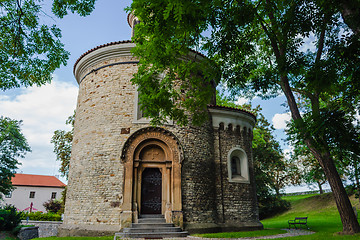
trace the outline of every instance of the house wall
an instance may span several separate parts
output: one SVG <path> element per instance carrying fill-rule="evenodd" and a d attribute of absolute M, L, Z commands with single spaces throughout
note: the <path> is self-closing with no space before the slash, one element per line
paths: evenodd
<path fill-rule="evenodd" d="M 30 206 L 31 202 L 33 203 L 33 208 L 38 209 L 32 211 L 39 211 L 46 212 L 46 210 L 42 204 L 51 199 L 52 192 L 56 192 L 56 199 L 60 201 L 62 190 L 63 192 L 64 188 L 46 187 L 23 186 L 15 186 L 15 189 L 12 191 L 10 199 L 5 196 L 3 198 L 4 202 L 2 204 L 6 205 L 9 204 L 14 205 L 18 210 L 22 211 Z M 29 198 L 31 192 L 35 192 L 34 198 Z"/>

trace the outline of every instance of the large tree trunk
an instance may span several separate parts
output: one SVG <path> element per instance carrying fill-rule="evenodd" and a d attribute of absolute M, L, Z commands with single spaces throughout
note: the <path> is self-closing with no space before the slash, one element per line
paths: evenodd
<path fill-rule="evenodd" d="M 340 177 L 338 173 L 333 160 L 328 152 L 320 154 L 318 150 L 311 146 L 308 142 L 307 144 L 311 151 L 319 162 L 323 169 L 330 185 L 332 190 L 335 201 L 340 215 L 343 226 L 343 234 L 352 234 L 356 233 L 360 231 L 360 227 L 354 212 L 350 201 L 343 185 Z"/>
<path fill-rule="evenodd" d="M 306 144 L 316 159 L 318 160 L 324 171 L 328 181 L 331 187 L 334 197 L 341 219 L 343 226 L 343 233 L 348 234 L 352 234 L 360 232 L 360 227 L 358 222 L 356 218 L 350 201 L 348 197 L 339 175 L 336 168 L 333 160 L 330 155 L 329 151 L 321 151 L 315 147 L 313 143 L 311 137 L 304 140 Z M 303 121 L 294 96 L 291 90 L 287 76 L 281 76 L 281 86 L 284 93 L 286 97 L 292 116 L 295 121 Z M 327 146 L 322 146 L 326 149 L 327 149 Z"/>
<path fill-rule="evenodd" d="M 359 35 L 360 31 L 360 4 L 358 1 L 350 0 L 339 0 L 339 9 L 343 18 L 344 21 L 348 26 L 355 33 L 353 34 Z"/>

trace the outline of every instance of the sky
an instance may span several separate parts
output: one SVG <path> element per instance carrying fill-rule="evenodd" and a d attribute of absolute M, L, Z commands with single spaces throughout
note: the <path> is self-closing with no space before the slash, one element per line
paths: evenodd
<path fill-rule="evenodd" d="M 124 8 L 131 4 L 131 0 L 107 0 L 105 1 L 97 1 L 95 9 L 90 16 L 83 17 L 73 14 L 66 16 L 62 19 L 53 18 L 45 15 L 41 18 L 44 23 L 57 25 L 62 31 L 62 41 L 65 45 L 65 49 L 71 53 L 67 66 L 63 66 L 54 73 L 52 83 L 39 87 L 22 88 L 0 92 L 0 115 L 23 121 L 21 128 L 33 152 L 26 154 L 25 158 L 19 160 L 21 164 L 17 172 L 19 173 L 49 175 L 61 175 L 58 171 L 60 163 L 56 159 L 50 139 L 56 129 L 68 130 L 71 128 L 65 124 L 66 119 L 75 112 L 78 90 L 78 85 L 73 75 L 73 66 L 77 59 L 84 53 L 97 46 L 116 41 L 127 40 L 131 39 L 131 29 L 127 22 L 127 14 Z M 260 104 L 264 115 L 275 127 L 275 134 L 285 153 L 291 152 L 291 148 L 286 144 L 284 130 L 286 122 L 291 118 L 287 108 L 283 106 L 285 102 L 285 96 L 281 96 L 268 100 L 262 100 L 258 98 L 251 100 L 253 106 Z M 291 188 L 286 191 L 300 191 L 308 189 L 304 188 Z M 250 100 L 240 98 L 237 102 L 242 104 Z M 44 6 L 44 11 L 51 15 L 47 10 L 48 6 Z M 64 178 L 59 178 L 65 182 Z"/>

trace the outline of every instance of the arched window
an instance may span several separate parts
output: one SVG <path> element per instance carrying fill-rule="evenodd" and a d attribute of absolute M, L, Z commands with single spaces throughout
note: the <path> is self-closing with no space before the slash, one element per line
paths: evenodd
<path fill-rule="evenodd" d="M 142 94 L 138 91 L 136 91 L 135 94 L 134 111 L 134 118 L 133 123 L 149 123 L 150 121 L 150 119 L 149 118 L 145 118 L 141 109 L 141 107 L 139 103 L 139 95 Z"/>
<path fill-rule="evenodd" d="M 228 154 L 228 162 L 227 160 L 228 165 L 228 169 L 229 181 L 231 182 L 250 183 L 248 165 L 248 161 L 247 156 L 244 150 L 238 147 L 235 147 L 230 150 Z"/>
<path fill-rule="evenodd" d="M 240 160 L 237 156 L 233 156 L 231 159 L 231 167 L 232 177 L 237 176 L 241 176 L 241 169 Z"/>

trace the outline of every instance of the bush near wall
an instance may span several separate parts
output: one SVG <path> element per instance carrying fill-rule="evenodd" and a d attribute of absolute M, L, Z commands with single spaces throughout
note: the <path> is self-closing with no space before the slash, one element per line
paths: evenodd
<path fill-rule="evenodd" d="M 21 213 L 17 212 L 16 208 L 13 206 L 7 205 L 9 206 L 1 207 L 0 210 L 0 231 L 10 231 L 16 234 L 20 229 L 20 225 L 19 225 L 21 221 Z"/>
<path fill-rule="evenodd" d="M 41 221 L 61 221 L 61 215 L 59 214 L 52 213 L 32 212 L 22 212 L 21 219 L 23 220 L 27 220 L 28 217 L 28 220 Z"/>

